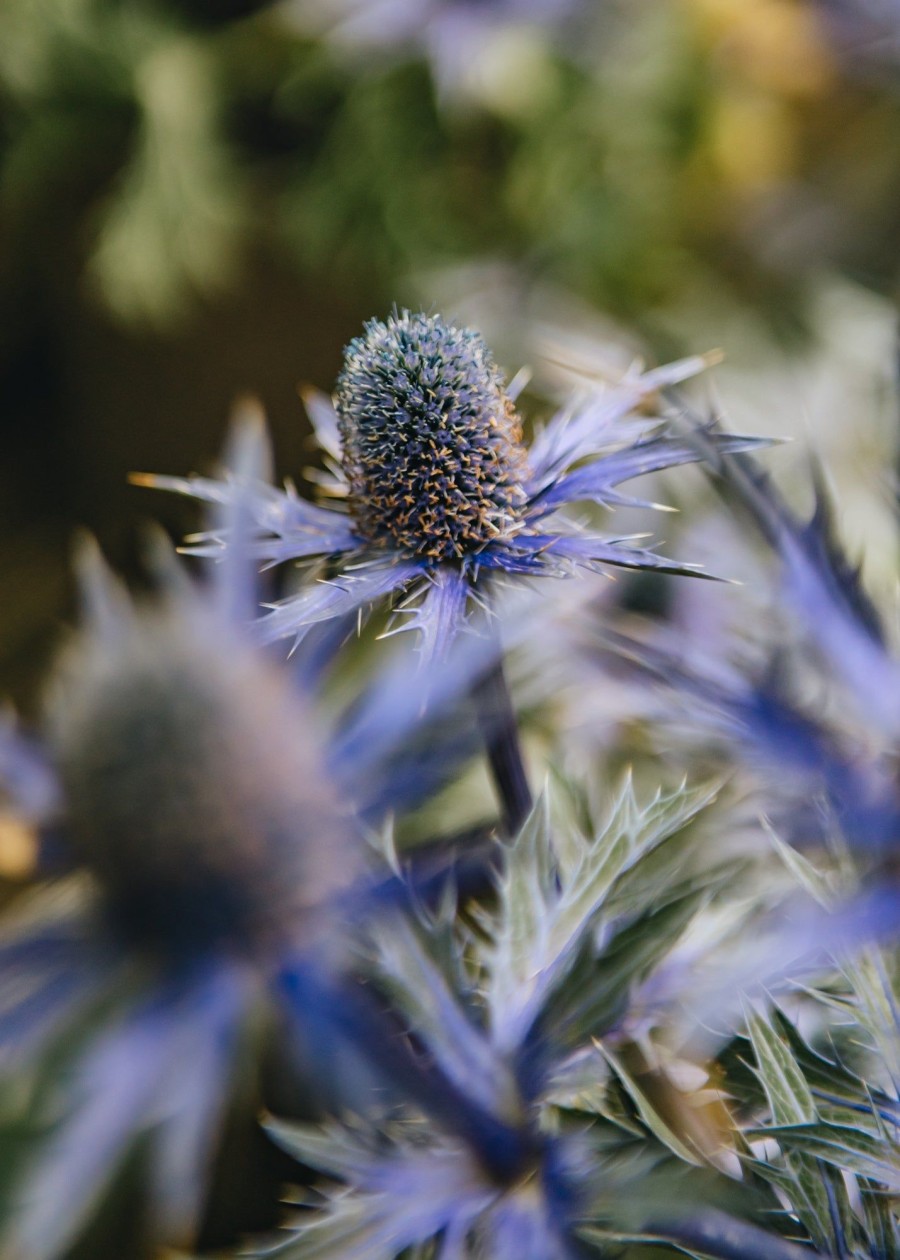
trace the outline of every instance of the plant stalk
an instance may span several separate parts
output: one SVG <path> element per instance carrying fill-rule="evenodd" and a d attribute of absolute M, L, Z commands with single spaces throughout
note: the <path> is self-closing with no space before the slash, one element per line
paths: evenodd
<path fill-rule="evenodd" d="M 502 656 L 498 654 L 496 661 L 475 683 L 471 693 L 485 746 L 492 777 L 502 804 L 502 823 L 504 832 L 509 839 L 518 832 L 532 808 L 533 800 L 522 754 L 518 725 L 503 666 Z"/>

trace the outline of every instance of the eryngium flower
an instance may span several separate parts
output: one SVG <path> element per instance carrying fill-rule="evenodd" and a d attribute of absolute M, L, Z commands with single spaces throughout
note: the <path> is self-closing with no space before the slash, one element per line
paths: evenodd
<path fill-rule="evenodd" d="M 114 633 L 85 632 L 71 649 L 57 682 L 49 717 L 75 848 L 103 891 L 103 904 L 122 934 L 158 954 L 219 948 L 249 955 L 296 939 L 312 911 L 346 878 L 351 847 L 327 778 L 309 714 L 274 668 L 220 626 L 199 598 L 185 595 L 178 602 L 141 610 L 123 606 Z"/>
<path fill-rule="evenodd" d="M 58 1122 L 22 1177 L 22 1194 L 6 1224 L 8 1252 L 24 1260 L 47 1260 L 63 1253 L 90 1217 L 123 1157 L 150 1134 L 150 1225 L 167 1241 L 188 1241 L 198 1222 L 210 1159 L 215 1151 L 246 1021 L 263 1004 L 281 1003 L 290 1023 L 301 1023 L 284 978 L 313 971 L 325 981 L 336 964 L 337 894 L 362 872 L 348 812 L 338 809 L 309 712 L 280 672 L 230 629 L 211 599 L 185 585 L 154 606 L 135 608 L 93 560 L 90 565 L 95 617 L 72 645 L 56 680 L 50 705 L 46 761 L 58 771 L 58 824 L 77 873 L 58 887 L 39 891 L 25 921 L 7 923 L 0 941 L 0 1062 L 19 1071 L 52 1037 L 56 1053 L 93 1010 L 92 1030 L 66 1067 L 67 1089 L 53 1081 Z M 327 1011 L 308 1013 L 310 1035 L 328 1041 Z"/>
<path fill-rule="evenodd" d="M 45 742 L 22 740 L 8 723 L 0 729 L 0 786 L 24 817 L 49 824 L 76 872 L 55 887 L 37 889 L 32 904 L 0 925 L 0 1070 L 24 1072 L 51 1047 L 56 1065 L 25 1124 L 47 1125 L 47 1139 L 24 1168 L 11 1156 L 5 1161 L 0 1210 L 0 1251 L 21 1260 L 50 1260 L 65 1253 L 94 1212 L 122 1160 L 139 1144 L 144 1156 L 147 1228 L 166 1242 L 189 1242 L 200 1218 L 208 1172 L 248 1026 L 260 1031 L 259 1013 L 267 1008 L 286 1035 L 281 1055 L 312 1104 L 336 1108 L 368 1098 L 347 1047 L 373 1035 L 342 1013 L 349 925 L 374 912 L 387 885 L 365 869 L 354 810 L 370 817 L 417 793 L 407 771 L 395 795 L 381 771 L 419 719 L 422 699 L 403 670 L 382 675 L 329 737 L 289 673 L 246 641 L 242 627 L 257 601 L 247 574 L 243 500 L 237 495 L 225 528 L 234 544 L 206 590 L 194 589 L 166 553 L 159 562 L 167 594 L 154 603 L 136 607 L 106 572 L 92 549 L 83 568 L 90 618 L 56 675 Z M 265 462 L 260 430 L 239 432 L 237 466 L 248 485 Z"/>
<path fill-rule="evenodd" d="M 521 527 L 520 511 L 526 501 L 522 484 L 526 471 L 521 425 L 500 373 L 480 335 L 469 329 L 460 329 L 423 315 L 368 323 L 366 335 L 349 344 L 334 398 L 342 444 L 342 466 L 347 483 L 350 510 L 361 534 L 412 555 L 437 560 L 460 560 L 499 539 L 510 539 Z"/>
<path fill-rule="evenodd" d="M 342 556 L 346 562 L 338 577 L 306 588 L 273 608 L 259 623 L 262 641 L 301 637 L 312 624 L 362 610 L 383 596 L 409 591 L 414 600 L 409 627 L 421 630 L 423 656 L 442 656 L 466 619 L 471 596 L 483 597 L 493 575 L 567 576 L 576 568 L 598 569 L 609 565 L 677 573 L 696 572 L 697 566 L 670 561 L 626 538 L 607 538 L 558 514 L 560 509 L 575 501 L 651 506 L 614 489 L 631 477 L 699 459 L 695 443 L 657 431 L 662 422 L 630 418 L 625 432 L 618 423 L 655 399 L 660 389 L 702 369 L 705 360 L 695 357 L 643 375 L 631 374 L 616 388 L 596 393 L 558 413 L 528 449 L 523 443 L 514 397 L 480 335 L 433 316 L 406 313 L 367 323 L 365 335 L 350 344 L 333 402 L 315 393 L 307 401 L 318 439 L 335 466 L 331 493 L 345 501 L 329 506 L 312 504 L 269 485 L 142 475 L 136 481 L 222 504 L 244 494 L 255 525 L 254 555 L 267 564 L 313 557 Z M 745 451 L 761 444 L 761 440 L 716 433 L 708 441 L 718 453 Z M 218 555 L 229 540 L 221 531 L 192 539 L 194 554 Z"/>

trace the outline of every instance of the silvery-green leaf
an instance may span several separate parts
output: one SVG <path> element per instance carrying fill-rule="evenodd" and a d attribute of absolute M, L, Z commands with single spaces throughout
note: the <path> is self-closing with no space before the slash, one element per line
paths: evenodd
<path fill-rule="evenodd" d="M 815 1103 L 809 1086 L 790 1048 L 765 1017 L 755 1012 L 750 1012 L 747 1024 L 756 1059 L 758 1074 L 769 1103 L 775 1125 L 811 1125 L 818 1119 Z M 817 1246 L 828 1249 L 832 1246 L 834 1233 L 832 1214 L 827 1191 L 821 1172 L 813 1158 L 798 1154 L 786 1158 L 787 1173 L 793 1182 L 791 1202 Z"/>
<path fill-rule="evenodd" d="M 601 1114 L 607 1098 L 610 1070 L 607 1059 L 594 1044 L 580 1050 L 554 1069 L 545 1087 L 544 1099 L 553 1106 L 573 1110 Z"/>
<path fill-rule="evenodd" d="M 781 839 L 775 830 L 767 821 L 763 819 L 763 825 L 773 847 L 784 864 L 800 885 L 820 904 L 827 909 L 833 908 L 837 892 L 833 877 L 821 871 L 802 853 Z"/>
<path fill-rule="evenodd" d="M 550 828 L 548 803 L 546 793 L 538 802 L 511 847 L 498 892 L 499 902 L 496 913 L 490 920 L 491 942 L 484 950 L 486 981 L 486 1001 L 493 1039 L 501 1048 L 508 1049 L 515 1046 L 523 1030 L 522 1011 L 529 1008 L 529 999 L 540 980 L 540 974 L 550 955 L 548 936 L 552 919 L 554 894 L 548 863 L 550 851 Z"/>
<path fill-rule="evenodd" d="M 602 830 L 590 843 L 579 865 L 562 888 L 556 911 L 550 944 L 560 956 L 590 920 L 619 876 L 660 843 L 676 833 L 715 797 L 718 788 L 681 789 L 667 795 L 658 792 L 648 806 L 640 807 L 635 798 L 631 778 L 627 776 L 607 822 Z"/>
<path fill-rule="evenodd" d="M 834 1254 L 834 1225 L 828 1193 L 819 1167 L 814 1160 L 798 1155 L 779 1165 L 766 1160 L 748 1161 L 748 1165 L 756 1175 L 780 1190 L 783 1197 L 790 1205 L 793 1212 L 808 1232 L 815 1246 L 829 1256 Z"/>
<path fill-rule="evenodd" d="M 591 1228 L 583 1231 L 584 1237 L 602 1248 L 604 1243 L 667 1245 L 694 1260 L 810 1260 L 812 1254 L 807 1248 L 798 1246 L 770 1232 L 716 1210 L 708 1209 L 692 1216 L 685 1212 L 674 1218 L 669 1225 L 650 1226 L 643 1232 L 620 1232 Z"/>
<path fill-rule="evenodd" d="M 269 1119 L 266 1124 L 266 1130 L 283 1149 L 300 1161 L 336 1178 L 351 1180 L 361 1177 L 370 1164 L 372 1156 L 371 1146 L 361 1133 L 347 1126 L 335 1124 L 321 1126 Z"/>
<path fill-rule="evenodd" d="M 633 1021 L 629 1001 L 635 990 L 678 941 L 706 898 L 706 890 L 689 890 L 678 900 L 674 900 L 656 910 L 650 910 L 615 934 L 599 953 L 590 942 L 581 950 L 562 983 L 549 998 L 540 1014 L 540 1027 L 545 1026 L 557 1043 L 579 1044 L 591 1036 L 602 1036 L 624 1020 L 629 1027 Z"/>
<path fill-rule="evenodd" d="M 872 947 L 859 953 L 841 967 L 851 984 L 854 995 L 853 1011 L 856 1019 L 870 1035 L 887 1070 L 894 1081 L 900 1081 L 900 1011 L 884 959 L 879 949 Z"/>
<path fill-rule="evenodd" d="M 510 1072 L 489 1042 L 461 1007 L 446 978 L 428 955 L 410 925 L 399 918 L 373 928 L 373 938 L 377 947 L 377 970 L 416 1031 L 449 1078 L 471 1098 L 494 1114 L 501 1114 L 514 1104 L 515 1086 Z"/>
<path fill-rule="evenodd" d="M 486 1000 L 493 1040 L 502 1050 L 516 1047 L 533 1024 L 545 1000 L 565 978 L 577 958 L 581 943 L 618 879 L 666 839 L 675 834 L 715 796 L 715 789 L 681 790 L 668 794 L 657 793 L 647 806 L 638 806 L 630 776 L 625 778 L 603 827 L 589 840 L 571 832 L 567 840 L 566 872 L 560 869 L 558 887 L 549 876 L 545 859 L 549 823 L 536 810 L 509 852 L 507 870 L 501 885 L 492 942 L 482 951 L 487 981 Z"/>
<path fill-rule="evenodd" d="M 820 1115 L 832 1120 L 831 1111 L 851 1112 L 855 1114 L 855 1122 L 866 1126 L 868 1130 L 883 1134 L 885 1122 L 895 1124 L 900 1121 L 900 1103 L 853 1072 L 842 1064 L 825 1058 L 806 1043 L 793 1023 L 775 1006 L 770 1013 L 774 1027 L 787 1042 L 812 1091 Z"/>
<path fill-rule="evenodd" d="M 850 1126 L 833 1124 L 820 1121 L 812 1124 L 777 1126 L 745 1130 L 745 1135 L 751 1140 L 767 1137 L 774 1138 L 785 1152 L 796 1152 L 822 1160 L 836 1167 L 882 1183 L 894 1192 L 900 1191 L 900 1148 L 884 1139 Z"/>
<path fill-rule="evenodd" d="M 250 1256 L 275 1260 L 384 1260 L 393 1260 L 394 1250 L 378 1245 L 376 1234 L 377 1222 L 373 1217 L 372 1205 L 361 1197 L 346 1193 L 329 1201 L 327 1212 L 322 1214 L 283 1241 L 263 1251 L 249 1252 Z"/>
<path fill-rule="evenodd" d="M 755 1012 L 750 1012 L 747 1025 L 756 1058 L 758 1074 L 770 1104 L 774 1121 L 779 1125 L 797 1125 L 813 1123 L 818 1117 L 810 1088 L 790 1048 L 765 1017 Z"/>
<path fill-rule="evenodd" d="M 860 1185 L 860 1200 L 868 1237 L 872 1252 L 883 1260 L 900 1260 L 900 1227 L 892 1205 L 892 1200 L 876 1185 L 863 1181 Z"/>

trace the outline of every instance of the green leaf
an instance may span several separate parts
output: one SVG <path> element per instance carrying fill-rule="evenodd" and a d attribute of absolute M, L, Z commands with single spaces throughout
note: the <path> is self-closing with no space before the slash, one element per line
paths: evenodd
<path fill-rule="evenodd" d="M 540 982 L 543 962 L 549 953 L 548 935 L 551 918 L 552 889 L 549 805 L 546 792 L 538 801 L 510 849 L 504 874 L 501 878 L 497 911 L 486 924 L 491 935 L 489 944 L 483 948 L 486 989 L 485 996 L 493 1038 L 502 1048 L 514 1048 L 530 1021 L 527 1017 L 535 991 Z"/>
<path fill-rule="evenodd" d="M 791 1206 L 791 1210 L 803 1224 L 818 1249 L 829 1255 L 834 1254 L 834 1232 L 828 1194 L 816 1162 L 801 1156 L 796 1156 L 781 1166 L 762 1160 L 748 1162 L 751 1169 L 760 1177 L 780 1190 Z"/>
<path fill-rule="evenodd" d="M 757 1013 L 751 1012 L 746 1023 L 756 1058 L 758 1074 L 769 1102 L 775 1123 L 779 1125 L 797 1125 L 811 1123 L 817 1119 L 815 1103 L 809 1086 L 790 1048 L 765 1018 Z"/>
<path fill-rule="evenodd" d="M 365 1140 L 334 1125 L 321 1131 L 318 1141 L 313 1127 L 284 1125 L 270 1130 L 286 1147 L 306 1161 L 329 1166 L 332 1172 L 347 1178 L 351 1185 L 331 1190 L 320 1210 L 304 1212 L 287 1241 L 256 1255 L 291 1260 L 390 1260 L 418 1244 L 423 1244 L 449 1227 L 464 1233 L 496 1202 L 499 1192 L 466 1147 L 433 1135 L 424 1125 L 397 1127 L 390 1141 L 385 1134 Z"/>
<path fill-rule="evenodd" d="M 900 1150 L 883 1139 L 853 1127 L 819 1121 L 812 1124 L 763 1127 L 745 1130 L 745 1135 L 751 1140 L 767 1137 L 776 1139 L 786 1153 L 795 1152 L 820 1159 L 840 1170 L 845 1170 L 882 1183 L 893 1191 L 900 1191 Z"/>
<path fill-rule="evenodd" d="M 877 1186 L 863 1180 L 860 1184 L 861 1205 L 871 1251 L 882 1260 L 900 1260 L 900 1229 L 891 1199 Z"/>
<path fill-rule="evenodd" d="M 606 1034 L 625 1014 L 631 995 L 680 939 L 707 897 L 706 890 L 688 891 L 681 899 L 671 901 L 658 910 L 650 910 L 615 934 L 598 957 L 591 941 L 580 951 L 576 961 L 542 1011 L 541 1020 L 559 1043 L 577 1046 L 589 1038 Z"/>
<path fill-rule="evenodd" d="M 666 796 L 660 792 L 643 809 L 637 805 L 630 773 L 624 781 L 606 824 L 585 850 L 581 860 L 563 886 L 551 934 L 551 947 L 561 954 L 603 902 L 616 880 L 646 854 L 678 831 L 715 798 L 719 786 L 688 790 L 685 786 Z"/>
<path fill-rule="evenodd" d="M 349 1127 L 335 1124 L 321 1126 L 269 1119 L 265 1126 L 267 1132 L 283 1149 L 299 1161 L 311 1166 L 328 1175 L 345 1180 L 353 1180 L 370 1164 L 372 1155 L 370 1144 L 358 1133 Z"/>
<path fill-rule="evenodd" d="M 380 1222 L 370 1197 L 346 1193 L 329 1201 L 327 1211 L 318 1215 L 307 1224 L 303 1225 L 286 1240 L 264 1251 L 245 1253 L 252 1257 L 268 1260 L 393 1260 L 395 1249 L 379 1243 L 376 1235 Z"/>
<path fill-rule="evenodd" d="M 825 1058 L 805 1042 L 793 1022 L 774 1006 L 770 1012 L 773 1023 L 779 1033 L 787 1042 L 813 1093 L 819 1114 L 832 1122 L 864 1126 L 869 1131 L 883 1136 L 886 1122 L 900 1122 L 900 1105 L 897 1100 L 870 1085 L 841 1063 Z"/>
<path fill-rule="evenodd" d="M 629 774 L 620 788 L 605 823 L 591 839 L 580 835 L 576 829 L 566 829 L 563 841 L 551 836 L 546 805 L 538 806 L 510 850 L 496 913 L 483 921 L 491 939 L 480 951 L 487 980 L 486 1000 L 494 1043 L 506 1050 L 517 1048 L 549 999 L 578 963 L 583 942 L 623 874 L 633 869 L 667 839 L 679 832 L 716 794 L 717 788 L 681 789 L 669 794 L 658 793 L 645 807 L 638 806 Z M 552 852 L 566 854 L 554 877 L 546 858 Z"/>
<path fill-rule="evenodd" d="M 900 1080 L 900 1013 L 898 1003 L 882 953 L 874 946 L 860 952 L 841 968 L 851 983 L 856 1001 L 853 1005 L 854 1017 L 869 1033 L 892 1079 Z"/>
<path fill-rule="evenodd" d="M 820 905 L 829 910 L 833 908 L 837 895 L 834 878 L 830 874 L 819 871 L 804 855 L 780 838 L 767 820 L 763 819 L 762 824 L 778 856 L 797 881 Z"/>
<path fill-rule="evenodd" d="M 816 1123 L 818 1116 L 811 1090 L 787 1042 L 780 1037 L 769 1021 L 758 1013 L 750 1012 L 747 1024 L 757 1063 L 757 1071 L 767 1097 L 775 1126 L 801 1126 Z M 829 1194 L 814 1158 L 798 1154 L 785 1160 L 791 1186 L 790 1193 L 793 1206 L 818 1247 L 830 1252 L 834 1242 L 834 1232 Z"/>

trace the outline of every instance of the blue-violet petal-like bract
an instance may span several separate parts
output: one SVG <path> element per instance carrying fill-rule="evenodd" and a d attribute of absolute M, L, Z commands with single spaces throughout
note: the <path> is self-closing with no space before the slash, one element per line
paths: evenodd
<path fill-rule="evenodd" d="M 280 491 L 264 481 L 240 487 L 236 482 L 139 474 L 137 483 L 187 494 L 207 502 L 226 503 L 237 493 L 247 497 L 253 519 L 253 555 L 265 565 L 327 557 L 344 561 L 336 574 L 279 602 L 259 619 L 261 640 L 299 639 L 316 623 L 363 611 L 382 598 L 408 594 L 409 627 L 420 631 L 424 659 L 441 659 L 466 621 L 472 599 L 483 601 L 491 584 L 506 576 L 567 576 L 575 570 L 612 566 L 696 574 L 698 566 L 671 561 L 625 537 L 609 538 L 557 514 L 571 502 L 594 502 L 604 506 L 642 503 L 617 491 L 616 486 L 638 475 L 701 459 L 695 445 L 642 424 L 638 441 L 624 441 L 618 423 L 653 400 L 660 390 L 703 369 L 700 355 L 644 374 L 631 373 L 620 383 L 560 411 L 527 448 L 513 399 L 486 344 L 477 332 L 447 322 L 439 316 L 404 312 L 367 323 L 364 334 L 349 344 L 332 402 L 314 393 L 308 403 L 310 417 L 333 470 L 331 505 L 306 503 L 291 487 Z M 707 442 L 719 454 L 749 451 L 767 443 L 762 439 L 711 432 Z M 189 552 L 218 557 L 230 539 L 220 531 L 194 537 Z"/>

